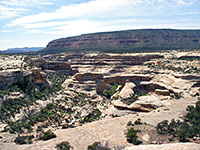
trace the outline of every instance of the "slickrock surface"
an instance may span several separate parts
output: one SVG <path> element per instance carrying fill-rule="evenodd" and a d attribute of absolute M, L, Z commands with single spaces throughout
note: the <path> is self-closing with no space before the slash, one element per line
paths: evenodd
<path fill-rule="evenodd" d="M 199 150 L 200 148 L 200 144 L 190 143 L 174 143 L 176 144 L 171 144 L 155 145 L 149 145 L 135 146 L 129 147 L 124 150 Z"/>
<path fill-rule="evenodd" d="M 11 143 L 0 143 L 0 149 L 5 150 L 28 150 L 26 149 L 35 150 L 39 149 L 44 150 L 53 150 L 56 144 L 62 141 L 68 141 L 73 146 L 75 150 L 86 150 L 88 145 L 89 145 L 96 141 L 107 142 L 110 147 L 119 146 L 132 146 L 126 140 L 124 132 L 126 128 L 127 123 L 130 121 L 134 122 L 137 118 L 141 118 L 142 121 L 148 123 L 152 125 L 157 125 L 157 123 L 163 120 L 180 119 L 185 111 L 187 105 L 192 105 L 198 100 L 194 98 L 192 99 L 188 99 L 172 100 L 167 102 L 165 106 L 158 109 L 149 113 L 143 113 L 131 114 L 120 117 L 114 118 L 106 118 L 102 120 L 86 124 L 75 128 L 67 129 L 58 129 L 55 131 L 57 138 L 46 141 L 37 141 L 32 144 L 22 145 L 18 145 Z M 149 146 L 142 145 L 141 148 L 138 145 L 137 148 L 147 150 Z M 155 148 L 152 144 L 149 148 L 153 147 L 155 149 L 160 146 L 155 145 Z M 199 147 L 199 145 L 194 145 L 194 148 Z M 180 144 L 179 148 L 181 148 L 183 144 Z M 162 145 L 161 148 L 166 146 Z"/>

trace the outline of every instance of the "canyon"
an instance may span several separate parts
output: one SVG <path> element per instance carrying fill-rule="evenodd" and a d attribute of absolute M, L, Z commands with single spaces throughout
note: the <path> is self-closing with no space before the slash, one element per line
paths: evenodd
<path fill-rule="evenodd" d="M 189 106 L 194 106 L 200 97 L 200 58 L 200 51 L 169 51 L 146 53 L 127 53 L 119 54 L 94 52 L 92 53 L 69 53 L 51 54 L 39 56 L 13 55 L 9 56 L 5 55 L 0 55 L 0 62 L 2 67 L 0 73 L 0 87 L 2 91 L 6 86 L 17 85 L 23 76 L 26 83 L 34 84 L 34 89 L 36 93 L 46 88 L 53 89 L 60 86 L 60 88 L 50 95 L 39 97 L 29 105 L 24 105 L 13 115 L 7 118 L 7 122 L 17 123 L 24 119 L 38 114 L 50 104 L 54 104 L 49 113 L 62 116 L 55 122 L 49 117 L 47 120 L 34 122 L 31 133 L 24 129 L 20 136 L 34 135 L 33 143 L 20 145 L 13 142 L 18 135 L 9 133 L 10 127 L 6 121 L 1 121 L 0 126 L 0 149 L 55 149 L 55 145 L 63 141 L 68 141 L 76 150 L 87 149 L 87 146 L 97 141 L 106 144 L 113 149 L 161 149 L 177 149 L 181 148 L 192 149 L 200 149 L 199 140 L 195 141 L 191 139 L 186 143 L 179 143 L 179 140 L 170 141 L 168 136 L 160 135 L 157 133 L 155 128 L 158 123 L 164 120 L 170 121 L 173 119 L 183 121 L 183 118 L 187 112 L 186 108 Z M 126 139 L 126 133 L 128 129 L 128 122 L 135 122 L 138 118 L 142 121 L 141 125 L 134 125 L 134 128 L 139 128 L 138 138 L 142 141 L 142 145 L 136 146 L 132 146 Z M 27 96 L 27 91 L 10 91 L 1 97 L 1 105 L 6 101 L 19 101 Z M 44 131 L 50 129 L 56 134 L 56 138 L 51 139 L 47 141 L 41 141 L 36 138 L 41 133 L 36 130 L 43 126 Z M 50 121 L 50 125 L 44 125 Z M 54 81 L 57 76 L 59 80 Z"/>

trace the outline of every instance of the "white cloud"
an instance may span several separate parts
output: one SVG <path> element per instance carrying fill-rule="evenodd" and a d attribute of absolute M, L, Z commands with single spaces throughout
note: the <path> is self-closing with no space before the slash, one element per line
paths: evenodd
<path fill-rule="evenodd" d="M 52 27 L 65 25 L 68 23 L 65 21 L 60 21 L 56 22 L 48 22 L 34 23 L 33 23 L 24 24 L 20 25 L 27 29 L 42 28 Z"/>
<path fill-rule="evenodd" d="M 26 9 L 20 8 L 11 8 L 5 7 L 0 5 L 0 19 L 2 19 L 14 17 L 19 16 L 17 15 L 21 12 L 28 11 Z"/>
<path fill-rule="evenodd" d="M 8 43 L 12 41 L 9 40 L 0 40 L 1 43 Z"/>
<path fill-rule="evenodd" d="M 6 33 L 12 32 L 16 32 L 20 30 L 16 30 L 12 29 L 13 30 L 6 30 L 0 31 Z"/>
<path fill-rule="evenodd" d="M 4 0 L 0 2 L 0 4 L 10 6 L 27 6 L 39 4 L 41 5 L 45 5 L 54 4 L 51 2 L 56 0 Z"/>
<path fill-rule="evenodd" d="M 32 30 L 27 33 L 38 33 L 43 34 L 58 35 L 66 37 L 67 36 L 74 36 L 82 34 L 106 31 L 126 30 L 131 29 L 151 28 L 166 28 L 183 29 L 187 29 L 189 25 L 191 29 L 195 29 L 199 28 L 200 24 L 200 23 L 185 23 L 185 20 L 179 20 L 176 22 L 169 20 L 164 20 L 144 19 L 118 19 L 120 20 L 100 21 L 80 20 L 68 21 L 64 22 L 59 26 L 51 28 L 48 30 L 43 29 L 39 30 Z M 53 24 L 55 23 L 54 21 Z"/>
<path fill-rule="evenodd" d="M 185 13 L 181 13 L 180 15 L 200 15 L 200 12 L 183 12 Z"/>
<path fill-rule="evenodd" d="M 128 0 L 97 0 L 93 1 L 90 1 L 86 3 L 82 3 L 73 5 L 63 6 L 59 9 L 53 12 L 44 12 L 39 14 L 27 16 L 17 19 L 11 22 L 10 26 L 19 25 L 19 26 L 25 24 L 29 23 L 46 21 L 58 19 L 72 19 L 81 18 L 98 17 L 99 19 L 108 17 L 110 18 L 114 16 L 119 16 L 126 13 L 125 17 L 126 16 L 128 16 L 133 13 L 129 11 L 131 7 L 132 6 L 136 4 L 140 4 L 142 0 L 134 0 L 136 1 Z"/>
<path fill-rule="evenodd" d="M 60 20 L 58 19 L 73 20 L 82 19 L 93 20 L 110 19 L 122 17 L 127 18 L 125 17 L 142 16 L 147 16 L 149 15 L 150 17 L 155 14 L 160 14 L 165 12 L 166 14 L 176 10 L 171 10 L 173 9 L 169 7 L 173 7 L 174 9 L 178 6 L 188 4 L 186 5 L 192 4 L 198 1 L 199 0 L 189 0 L 191 1 L 185 0 L 93 0 L 88 2 L 63 6 L 61 8 L 51 12 L 43 12 L 38 14 L 25 16 L 14 20 L 7 26 L 26 26 L 26 24 L 35 23 L 40 23 L 45 21 Z M 35 0 L 35 4 L 36 3 L 40 0 Z"/>
<path fill-rule="evenodd" d="M 197 2 L 199 2 L 199 0 L 174 0 L 175 2 L 181 5 L 191 5 Z"/>
<path fill-rule="evenodd" d="M 45 5 L 54 4 L 51 2 L 55 0 L 52 0 L 23 0 L 2 0 L 4 1 L 0 1 L 0 19 L 3 19 L 10 18 L 18 16 L 22 13 L 27 12 L 29 7 L 33 7 L 35 5 Z"/>
<path fill-rule="evenodd" d="M 139 28 L 154 28 L 158 27 L 163 28 L 173 28 L 180 27 L 178 24 L 179 19 L 175 19 L 171 21 L 169 17 L 179 16 L 187 14 L 197 14 L 200 12 L 188 12 L 179 8 L 184 8 L 188 5 L 196 3 L 198 0 L 138 0 L 92 0 L 88 2 L 63 6 L 56 10 L 51 12 L 44 12 L 33 15 L 29 15 L 13 20 L 7 27 L 19 26 L 25 28 L 27 33 L 38 33 L 66 35 L 75 35 L 85 33 L 97 32 L 102 31 L 117 30 Z M 44 3 L 48 3 L 48 0 L 23 0 L 24 4 L 30 2 L 33 4 L 39 3 L 39 1 Z M 18 0 L 10 0 L 14 5 Z M 169 23 L 170 22 L 174 22 L 174 25 Z M 182 21 L 181 24 L 187 23 Z"/>
<path fill-rule="evenodd" d="M 27 33 L 41 33 L 43 31 L 39 30 L 31 30 L 27 31 Z"/>

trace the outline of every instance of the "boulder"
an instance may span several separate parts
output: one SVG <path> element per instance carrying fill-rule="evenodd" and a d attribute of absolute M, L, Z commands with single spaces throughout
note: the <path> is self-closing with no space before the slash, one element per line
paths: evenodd
<path fill-rule="evenodd" d="M 114 100 L 114 107 L 118 108 L 119 109 L 127 109 L 127 105 L 125 104 L 120 100 L 116 100 L 115 102 Z"/>
<path fill-rule="evenodd" d="M 150 111 L 154 110 L 154 106 L 150 104 L 145 104 L 133 103 L 127 107 L 129 110 L 137 111 L 146 112 L 152 112 Z"/>
<path fill-rule="evenodd" d="M 128 82 L 126 83 L 125 83 L 124 87 L 122 89 L 119 94 L 119 98 L 120 97 L 124 99 L 131 97 L 134 93 L 133 88 L 137 86 L 132 82 Z"/>
<path fill-rule="evenodd" d="M 145 104 L 135 103 L 135 102 L 130 105 L 128 105 L 124 104 L 121 100 L 117 100 L 115 101 L 114 102 L 114 107 L 118 109 L 123 109 L 135 111 L 145 112 L 149 112 L 153 111 L 156 107 L 155 105 L 151 104 Z"/>
<path fill-rule="evenodd" d="M 90 101 L 94 102 L 98 102 L 103 101 L 103 99 L 100 95 L 96 94 L 94 96 L 93 94 L 90 100 Z"/>

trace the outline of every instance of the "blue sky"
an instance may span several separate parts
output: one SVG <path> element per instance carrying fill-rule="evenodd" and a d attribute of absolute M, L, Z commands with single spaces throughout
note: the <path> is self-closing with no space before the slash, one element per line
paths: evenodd
<path fill-rule="evenodd" d="M 44 47 L 52 40 L 65 37 L 78 35 L 88 33 L 132 29 L 155 28 L 191 29 L 200 29 L 200 0 L 0 0 L 0 50 L 4 50 L 8 48 L 21 47 L 36 47 L 40 46 Z"/>

